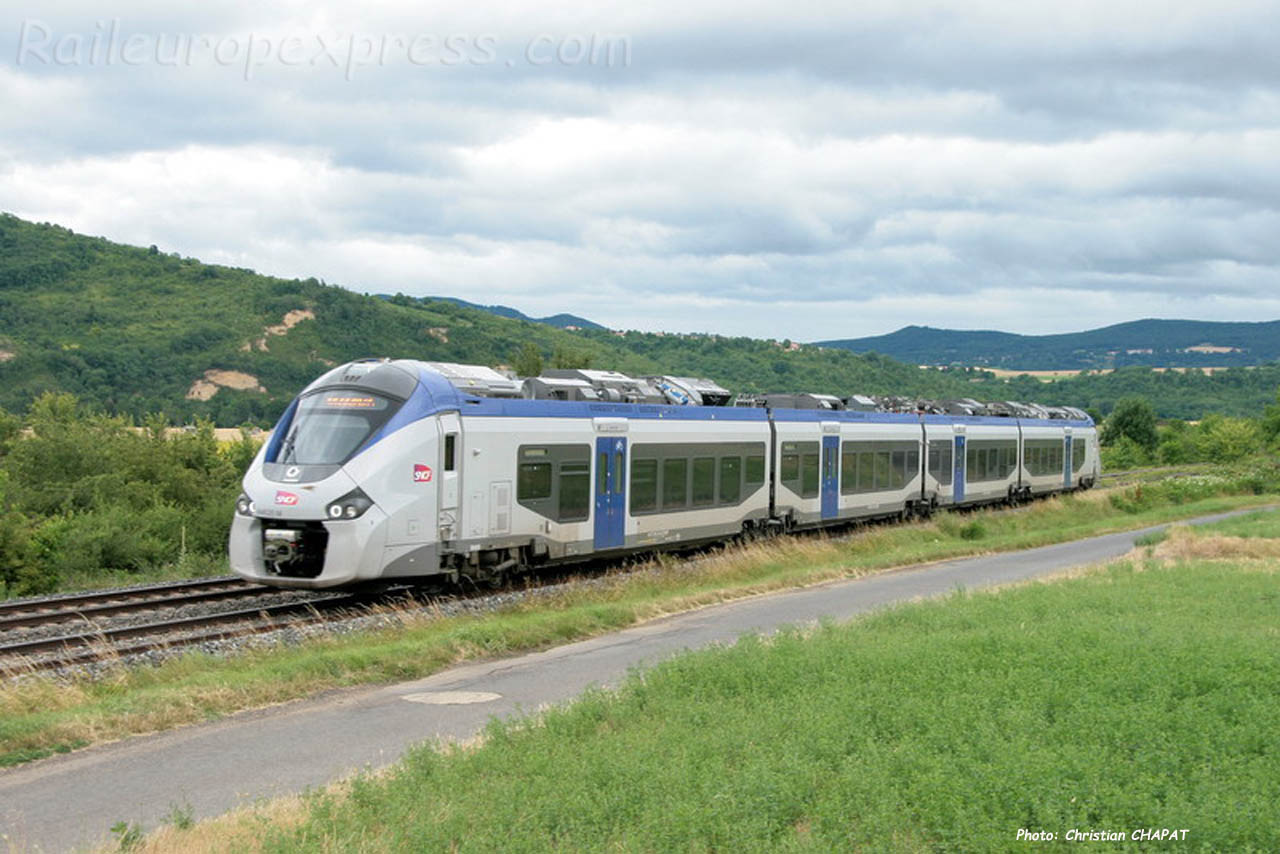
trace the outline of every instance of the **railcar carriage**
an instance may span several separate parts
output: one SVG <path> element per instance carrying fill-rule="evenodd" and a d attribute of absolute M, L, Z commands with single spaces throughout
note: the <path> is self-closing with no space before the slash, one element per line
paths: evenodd
<path fill-rule="evenodd" d="M 801 528 L 852 520 L 901 515 L 915 509 L 921 498 L 921 425 L 917 416 L 895 413 L 771 408 L 779 456 L 775 514 L 788 527 Z"/>
<path fill-rule="evenodd" d="M 723 540 L 739 534 L 837 524 L 852 520 L 924 514 L 939 506 L 967 506 L 1090 486 L 1099 476 L 1095 429 L 1083 412 L 1010 404 L 985 409 L 975 401 L 958 401 L 948 409 L 890 399 L 800 394 L 731 399 L 729 392 L 708 380 L 674 377 L 634 378 L 608 371 L 555 371 L 519 382 L 484 367 L 411 361 L 366 360 L 337 367 L 309 385 L 288 408 L 247 473 L 232 525 L 229 550 L 233 570 L 249 580 L 283 587 L 326 588 L 430 578 L 494 580 L 543 565 Z"/>

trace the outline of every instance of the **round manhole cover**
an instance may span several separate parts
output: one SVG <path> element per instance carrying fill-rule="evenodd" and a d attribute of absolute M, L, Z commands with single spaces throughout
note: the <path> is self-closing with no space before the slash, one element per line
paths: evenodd
<path fill-rule="evenodd" d="M 412 702 L 435 705 L 472 704 L 489 702 L 499 699 L 502 695 L 491 692 L 466 691 L 444 691 L 440 692 L 429 692 L 404 695 L 402 699 Z"/>

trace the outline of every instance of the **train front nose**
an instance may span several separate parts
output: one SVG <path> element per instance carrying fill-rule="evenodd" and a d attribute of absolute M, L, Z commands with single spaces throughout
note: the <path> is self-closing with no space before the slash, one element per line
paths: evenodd
<path fill-rule="evenodd" d="M 386 536 L 387 515 L 341 470 L 310 483 L 283 483 L 267 479 L 260 471 L 246 476 L 245 493 L 237 503 L 229 544 L 232 571 L 247 579 L 278 586 L 308 588 L 343 586 L 376 576 Z"/>
<path fill-rule="evenodd" d="M 230 558 L 233 571 L 246 579 L 283 587 L 310 588 L 339 587 L 377 578 L 385 543 L 387 515 L 374 504 L 357 518 L 343 519 L 288 519 L 235 516 L 230 539 Z"/>

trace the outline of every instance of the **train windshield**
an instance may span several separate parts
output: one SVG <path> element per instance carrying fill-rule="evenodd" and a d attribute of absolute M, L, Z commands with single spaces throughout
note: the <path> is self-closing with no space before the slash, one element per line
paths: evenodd
<path fill-rule="evenodd" d="M 330 390 L 309 395 L 301 400 L 275 462 L 290 465 L 337 465 L 346 462 L 365 441 L 384 425 L 400 404 L 396 400 L 362 391 Z"/>

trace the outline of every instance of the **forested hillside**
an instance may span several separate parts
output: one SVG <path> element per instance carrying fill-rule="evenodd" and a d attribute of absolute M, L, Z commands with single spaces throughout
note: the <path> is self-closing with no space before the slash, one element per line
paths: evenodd
<path fill-rule="evenodd" d="M 1214 375 L 1159 373 L 1137 368 L 1043 384 L 1031 378 L 1000 379 L 977 370 L 925 370 L 885 357 L 792 343 L 717 336 L 560 329 L 541 323 L 503 317 L 447 300 L 368 296 L 315 279 L 285 280 L 143 248 L 131 247 L 0 214 L 0 409 L 23 413 L 43 391 L 70 391 L 86 408 L 135 417 L 158 411 L 176 424 L 206 417 L 221 425 L 270 424 L 297 390 L 333 364 L 369 355 L 500 365 L 590 366 L 639 374 L 666 373 L 711 377 L 734 391 L 808 391 L 1031 400 L 1093 408 L 1105 415 L 1120 397 L 1145 396 L 1163 417 L 1198 418 L 1209 412 L 1252 416 L 1275 397 L 1280 368 L 1237 369 Z"/>

